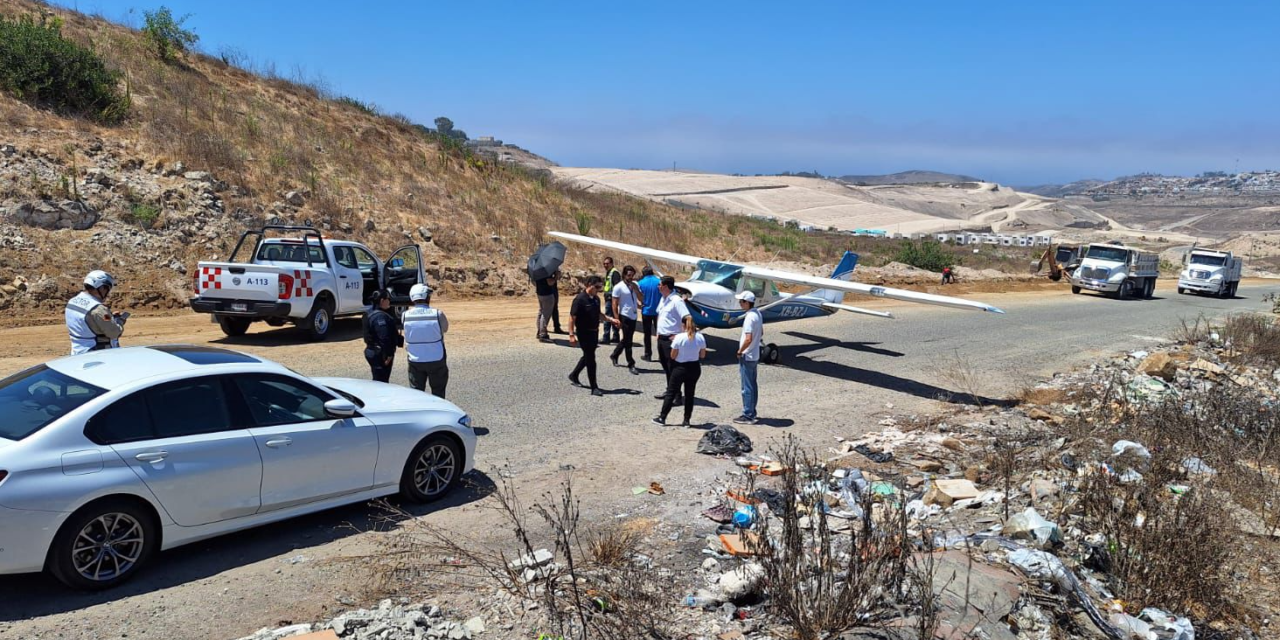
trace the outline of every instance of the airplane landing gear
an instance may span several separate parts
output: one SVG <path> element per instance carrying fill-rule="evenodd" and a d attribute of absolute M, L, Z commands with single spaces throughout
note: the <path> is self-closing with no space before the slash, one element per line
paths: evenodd
<path fill-rule="evenodd" d="M 780 350 L 777 345 L 773 343 L 768 343 L 762 348 L 761 359 L 767 364 L 778 364 L 781 355 Z"/>

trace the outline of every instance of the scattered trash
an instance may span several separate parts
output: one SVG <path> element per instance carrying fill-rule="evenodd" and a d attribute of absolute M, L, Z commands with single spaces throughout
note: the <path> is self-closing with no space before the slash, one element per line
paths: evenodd
<path fill-rule="evenodd" d="M 702 436 L 697 446 L 696 452 L 711 455 L 739 455 L 753 451 L 750 438 L 733 427 L 726 425 L 718 425 Z"/>
<path fill-rule="evenodd" d="M 1126 634 L 1127 639 L 1136 640 L 1158 640 L 1158 636 L 1153 632 L 1149 624 L 1137 618 L 1128 615 L 1122 612 L 1115 612 L 1110 615 L 1110 622 L 1118 629 Z"/>
<path fill-rule="evenodd" d="M 665 491 L 661 484 L 657 482 L 651 482 L 647 490 L 648 493 L 655 495 L 664 495 Z"/>
<path fill-rule="evenodd" d="M 1193 625 L 1187 618 L 1173 616 L 1161 610 L 1152 608 L 1146 608 L 1141 611 L 1140 618 L 1147 620 L 1155 627 L 1168 631 L 1172 631 L 1173 635 L 1165 640 L 1195 640 L 1195 631 Z"/>
<path fill-rule="evenodd" d="M 1199 457 L 1189 457 L 1182 462 L 1183 466 L 1186 471 L 1191 474 L 1216 475 L 1217 471 L 1206 463 Z"/>
<path fill-rule="evenodd" d="M 894 459 L 893 452 L 880 452 L 874 451 L 865 444 L 859 444 L 854 447 L 854 451 L 866 457 L 874 463 L 885 463 L 890 462 Z"/>
<path fill-rule="evenodd" d="M 719 589 L 725 600 L 730 601 L 737 601 L 758 593 L 765 574 L 765 568 L 758 563 L 752 562 L 736 569 L 722 574 L 718 582 Z"/>
<path fill-rule="evenodd" d="M 732 519 L 734 511 L 730 508 L 724 505 L 717 505 L 703 511 L 701 515 L 711 520 L 722 524 L 730 522 Z"/>
<path fill-rule="evenodd" d="M 638 495 L 643 494 L 649 491 L 648 487 L 638 486 L 632 488 L 633 495 Z"/>
<path fill-rule="evenodd" d="M 1043 518 L 1034 508 L 1028 507 L 1023 513 L 1012 515 L 1004 525 L 1003 532 L 1008 538 L 1033 540 L 1039 548 L 1045 548 L 1062 542 L 1061 531 L 1057 524 Z"/>
<path fill-rule="evenodd" d="M 726 552 L 733 556 L 740 557 L 745 557 L 754 556 L 755 552 L 751 550 L 758 545 L 758 536 L 750 532 L 744 532 L 740 534 L 721 534 L 718 539 Z"/>
<path fill-rule="evenodd" d="M 753 507 L 748 505 L 744 505 L 735 511 L 732 517 L 732 521 L 734 525 L 741 529 L 747 529 L 752 527 L 755 523 L 758 516 L 757 510 Z"/>
<path fill-rule="evenodd" d="M 1152 456 L 1146 447 L 1138 443 L 1127 440 L 1120 440 L 1113 444 L 1112 451 L 1114 457 L 1118 457 L 1128 452 L 1132 452 L 1135 455 L 1145 460 L 1149 460 Z"/>
<path fill-rule="evenodd" d="M 759 466 L 760 473 L 767 476 L 779 476 L 789 471 L 787 468 L 780 463 L 775 461 L 769 461 Z"/>

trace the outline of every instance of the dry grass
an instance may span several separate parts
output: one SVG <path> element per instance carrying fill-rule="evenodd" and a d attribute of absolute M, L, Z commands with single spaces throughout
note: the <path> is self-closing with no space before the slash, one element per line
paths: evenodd
<path fill-rule="evenodd" d="M 1273 368 L 1280 367 L 1280 327 L 1274 317 L 1255 313 L 1234 314 L 1225 319 L 1220 333 L 1224 343 L 1230 349 L 1229 358 L 1242 364 Z"/>

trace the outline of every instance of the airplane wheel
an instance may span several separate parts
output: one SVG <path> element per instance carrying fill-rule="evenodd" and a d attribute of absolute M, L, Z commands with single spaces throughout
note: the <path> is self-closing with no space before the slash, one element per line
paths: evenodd
<path fill-rule="evenodd" d="M 768 364 L 777 364 L 780 360 L 780 350 L 776 344 L 770 343 L 765 346 L 763 356 L 763 360 Z"/>

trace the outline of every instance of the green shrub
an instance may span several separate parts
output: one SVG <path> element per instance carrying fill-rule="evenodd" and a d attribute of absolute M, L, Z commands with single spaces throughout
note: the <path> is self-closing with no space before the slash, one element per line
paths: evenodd
<path fill-rule="evenodd" d="M 23 16 L 11 19 L 0 17 L 0 88 L 23 100 L 61 112 L 77 114 L 110 123 L 120 121 L 128 112 L 129 100 L 118 89 L 120 74 L 107 68 L 103 60 L 94 51 L 64 38 L 61 33 L 61 20 Z"/>
<path fill-rule="evenodd" d="M 898 250 L 893 259 L 898 262 L 929 271 L 940 272 L 945 268 L 958 264 L 958 260 L 945 249 L 942 244 L 934 240 L 927 239 L 918 242 L 913 240 L 904 241 Z"/>
<path fill-rule="evenodd" d="M 145 22 L 142 32 L 145 39 L 161 60 L 170 61 L 180 52 L 184 52 L 198 41 L 198 37 L 194 32 L 181 28 L 190 15 L 175 20 L 172 13 L 167 7 L 162 6 L 154 12 L 144 11 Z"/>
<path fill-rule="evenodd" d="M 380 115 L 378 108 L 372 103 L 367 103 L 353 97 L 347 96 L 342 96 L 334 100 L 338 103 L 352 107 L 369 115 L 376 116 Z"/>
<path fill-rule="evenodd" d="M 129 211 L 126 216 L 128 221 L 138 225 L 142 228 L 146 229 L 150 229 L 159 218 L 160 211 L 156 206 L 144 203 L 136 203 L 131 206 Z"/>

